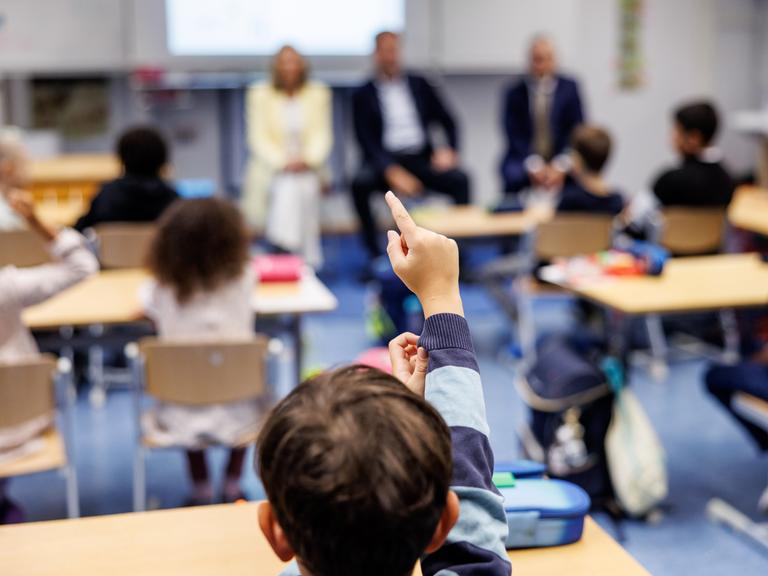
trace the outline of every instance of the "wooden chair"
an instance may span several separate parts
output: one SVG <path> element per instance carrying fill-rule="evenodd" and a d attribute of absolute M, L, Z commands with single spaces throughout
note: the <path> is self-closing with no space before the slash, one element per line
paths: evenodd
<path fill-rule="evenodd" d="M 65 398 L 63 416 L 69 430 L 69 443 L 55 426 L 43 433 L 35 442 L 39 442 L 39 448 L 20 454 L 17 458 L 0 462 L 0 479 L 54 470 L 61 470 L 66 480 L 67 513 L 70 518 L 79 517 L 79 499 L 76 472 L 71 444 L 72 440 L 72 405 L 74 394 L 70 362 L 64 359 L 57 361 L 51 356 L 44 355 L 38 358 L 20 363 L 0 364 L 0 428 L 15 426 L 36 418 L 48 415 L 54 416 L 56 409 L 55 383 L 65 384 L 63 394 Z"/>
<path fill-rule="evenodd" d="M 662 227 L 659 239 L 659 243 L 671 253 L 676 256 L 687 256 L 716 253 L 720 251 L 723 242 L 726 218 L 726 211 L 722 208 L 667 207 L 662 211 Z"/>
<path fill-rule="evenodd" d="M 111 223 L 97 226 L 95 232 L 98 248 L 99 258 L 102 268 L 122 269 L 127 268 L 140 268 L 144 266 L 149 247 L 154 236 L 156 226 L 151 223 Z"/>
<path fill-rule="evenodd" d="M 148 450 L 179 447 L 166 445 L 145 434 L 141 425 L 143 392 L 159 401 L 194 406 L 228 403 L 263 397 L 267 392 L 266 379 L 267 339 L 257 334 L 253 339 L 233 342 L 165 342 L 152 338 L 142 339 L 138 345 L 128 345 L 126 352 L 134 368 L 136 417 L 138 434 L 134 456 L 134 511 L 146 509 L 146 478 L 145 455 Z M 233 447 L 247 446 L 255 441 L 255 434 L 240 439 Z"/>
<path fill-rule="evenodd" d="M 559 258 L 568 258 L 580 255 L 595 253 L 609 249 L 612 244 L 613 226 L 614 216 L 593 214 L 571 213 L 557 214 L 551 221 L 541 224 L 535 233 L 534 254 L 539 261 L 549 261 Z"/>
<path fill-rule="evenodd" d="M 522 358 L 526 363 L 535 360 L 535 333 L 532 306 L 532 297 L 537 288 L 531 274 L 538 262 L 594 253 L 609 249 L 612 245 L 614 216 L 607 215 L 580 213 L 565 213 L 556 215 L 552 220 L 543 223 L 530 235 L 521 242 L 521 252 L 502 259 L 487 266 L 482 273 L 483 283 L 513 323 L 517 323 Z M 514 287 L 511 293 L 508 287 L 508 280 L 513 280 Z"/>
<path fill-rule="evenodd" d="M 25 229 L 11 230 L 0 231 L 0 267 L 8 265 L 13 265 L 19 267 L 26 267 L 39 265 L 50 261 L 50 257 L 44 242 L 40 236 L 31 230 Z"/>
<path fill-rule="evenodd" d="M 726 210 L 722 208 L 668 207 L 662 211 L 660 229 L 655 240 L 675 256 L 691 256 L 709 254 L 720 252 L 723 244 L 726 219 Z M 646 329 L 648 333 L 652 356 L 651 372 L 656 380 L 664 380 L 668 372 L 666 361 L 668 347 L 661 319 L 658 315 L 650 315 L 645 318 Z M 724 334 L 726 343 L 725 358 L 730 361 L 738 357 L 739 339 L 736 319 L 733 310 L 720 310 L 719 318 Z"/>

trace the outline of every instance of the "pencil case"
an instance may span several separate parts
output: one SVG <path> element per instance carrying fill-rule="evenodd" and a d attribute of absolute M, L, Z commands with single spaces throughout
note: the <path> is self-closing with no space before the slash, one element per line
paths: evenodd
<path fill-rule="evenodd" d="M 507 549 L 547 547 L 570 544 L 580 540 L 583 532 L 584 520 L 590 508 L 591 502 L 589 497 L 583 489 L 572 483 L 560 480 L 536 478 L 518 479 L 512 487 L 503 487 L 499 488 L 504 500 L 504 506 L 509 528 L 509 533 L 506 543 Z"/>

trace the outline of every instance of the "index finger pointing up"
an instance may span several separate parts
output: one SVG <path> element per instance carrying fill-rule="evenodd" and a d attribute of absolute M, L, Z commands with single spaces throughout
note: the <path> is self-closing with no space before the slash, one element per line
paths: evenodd
<path fill-rule="evenodd" d="M 385 194 L 385 199 L 390 209 L 392 215 L 407 243 L 410 235 L 414 233 L 417 227 L 417 226 L 400 200 L 395 195 L 393 192 L 390 191 Z"/>

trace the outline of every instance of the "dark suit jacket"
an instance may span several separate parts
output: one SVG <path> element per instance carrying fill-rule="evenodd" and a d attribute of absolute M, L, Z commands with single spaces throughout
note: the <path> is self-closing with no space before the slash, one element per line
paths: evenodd
<path fill-rule="evenodd" d="M 355 133 L 363 155 L 364 162 L 371 165 L 376 169 L 382 171 L 396 162 L 391 151 L 384 149 L 384 130 L 382 113 L 376 86 L 372 79 L 356 90 L 353 96 L 353 116 Z M 425 134 L 428 152 L 432 150 L 430 139 L 429 128 L 438 124 L 445 131 L 448 143 L 453 149 L 458 150 L 459 138 L 457 126 L 451 114 L 433 86 L 423 77 L 410 73 L 405 75 Z"/>
<path fill-rule="evenodd" d="M 664 206 L 714 207 L 726 206 L 730 203 L 735 187 L 734 181 L 722 164 L 717 162 L 711 163 L 692 157 L 687 157 L 679 167 L 666 171 L 659 176 L 653 186 L 653 190 L 659 201 Z"/>
<path fill-rule="evenodd" d="M 525 159 L 533 153 L 532 149 L 534 132 L 534 125 L 529 94 L 528 79 L 527 77 L 510 86 L 504 95 L 503 110 L 503 124 L 507 141 L 507 149 L 501 168 L 505 191 L 516 192 L 530 184 L 524 164 Z M 584 116 L 578 86 L 575 80 L 562 76 L 557 76 L 557 83 L 550 108 L 551 116 L 550 126 L 552 133 L 553 155 L 558 155 L 568 148 L 572 131 L 576 126 L 584 121 Z"/>
<path fill-rule="evenodd" d="M 177 193 L 166 183 L 161 178 L 149 178 L 133 176 L 126 176 L 105 184 L 92 201 L 89 211 L 76 222 L 75 228 L 80 231 L 101 223 L 114 222 L 151 222 L 157 219 L 169 205 L 175 201 L 178 197 Z"/>

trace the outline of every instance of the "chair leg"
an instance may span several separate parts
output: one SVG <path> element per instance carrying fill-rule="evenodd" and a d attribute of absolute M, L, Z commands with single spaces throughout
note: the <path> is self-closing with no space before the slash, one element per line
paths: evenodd
<path fill-rule="evenodd" d="M 660 317 L 654 314 L 645 316 L 645 322 L 651 350 L 651 368 L 650 366 L 651 377 L 658 382 L 665 380 L 668 374 L 667 355 L 667 344 Z"/>
<path fill-rule="evenodd" d="M 69 519 L 80 518 L 79 492 L 76 468 L 74 462 L 70 462 L 65 470 L 66 482 L 67 513 Z"/>
<path fill-rule="evenodd" d="M 91 386 L 91 391 L 89 396 L 89 400 L 92 407 L 98 409 L 103 408 L 106 402 L 106 383 L 104 365 L 104 351 L 101 346 L 95 345 L 88 350 L 88 373 Z"/>
<path fill-rule="evenodd" d="M 764 514 L 768 514 L 768 484 L 760 497 L 758 504 L 758 508 L 760 512 Z"/>
<path fill-rule="evenodd" d="M 535 361 L 536 353 L 535 343 L 536 339 L 536 330 L 534 321 L 533 304 L 533 297 L 527 285 L 530 279 L 526 277 L 519 277 L 514 282 L 513 287 L 515 295 L 515 302 L 517 309 L 519 340 L 521 351 L 521 355 L 525 366 L 532 366 Z"/>
<path fill-rule="evenodd" d="M 146 511 L 146 464 L 144 451 L 142 447 L 138 446 L 134 452 L 133 481 L 133 507 L 135 512 Z"/>
<path fill-rule="evenodd" d="M 720 310 L 719 318 L 724 335 L 724 343 L 725 345 L 722 358 L 725 363 L 734 364 L 740 360 L 740 336 L 738 328 L 738 324 L 734 310 L 730 309 Z"/>

